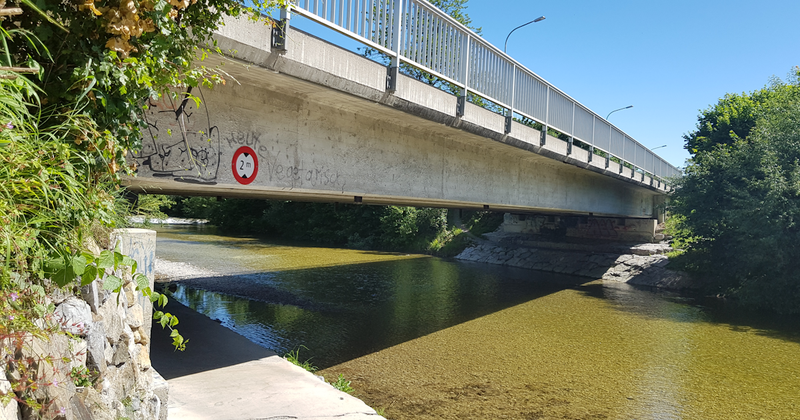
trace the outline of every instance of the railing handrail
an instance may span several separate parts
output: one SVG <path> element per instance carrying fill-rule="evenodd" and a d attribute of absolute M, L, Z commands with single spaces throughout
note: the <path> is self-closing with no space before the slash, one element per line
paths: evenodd
<path fill-rule="evenodd" d="M 550 127 L 619 159 L 633 167 L 661 179 L 680 175 L 681 171 L 607 120 L 573 98 L 426 0 L 294 0 L 289 8 L 301 15 L 391 56 L 393 68 L 403 61 L 462 89 L 462 97 L 471 91 L 507 109 L 508 119 L 516 113 L 543 125 L 544 132 Z M 529 90 L 545 87 L 546 91 L 544 118 L 522 109 L 525 100 L 532 104 L 543 99 L 532 92 L 515 103 L 518 71 L 542 86 L 528 85 Z M 470 80 L 471 64 L 487 65 L 511 78 L 509 91 L 509 80 L 486 77 L 486 71 L 477 73 L 478 77 L 485 76 L 477 82 Z M 576 133 L 576 107 L 591 117 L 592 134 L 590 140 Z M 572 105 L 571 127 L 563 127 L 565 104 L 559 97 Z M 597 121 L 608 126 L 608 138 L 596 134 Z M 420 35 L 420 28 L 425 25 L 436 28 L 430 33 Z M 471 54 L 476 44 L 489 54 Z M 556 104 L 550 107 L 551 92 L 555 92 L 554 101 L 561 101 L 561 108 Z M 403 33 L 409 28 L 415 31 L 410 36 Z M 525 80 L 520 79 L 520 89 L 524 90 Z M 432 66 L 426 65 L 425 60 L 435 60 Z M 585 130 L 588 120 L 579 121 Z M 562 120 L 550 122 L 551 110 L 554 118 Z M 605 139 L 607 147 L 596 144 Z M 485 84 L 492 92 L 475 84 Z M 621 140 L 621 150 L 613 146 Z M 630 144 L 633 148 L 632 152 L 625 149 Z M 543 112 L 540 105 L 537 110 Z"/>

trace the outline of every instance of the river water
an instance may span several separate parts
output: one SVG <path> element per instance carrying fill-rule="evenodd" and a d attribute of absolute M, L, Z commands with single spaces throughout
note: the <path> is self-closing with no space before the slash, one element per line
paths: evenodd
<path fill-rule="evenodd" d="M 217 235 L 211 228 L 159 228 L 157 254 L 160 259 L 191 264 L 191 278 L 179 283 L 172 297 L 280 354 L 299 348 L 301 360 L 309 358 L 329 380 L 343 373 L 356 390 L 356 396 L 395 419 L 800 419 L 800 319 L 744 313 L 713 301 L 696 300 L 668 293 L 634 289 L 627 285 L 422 256 L 271 243 L 252 238 Z"/>

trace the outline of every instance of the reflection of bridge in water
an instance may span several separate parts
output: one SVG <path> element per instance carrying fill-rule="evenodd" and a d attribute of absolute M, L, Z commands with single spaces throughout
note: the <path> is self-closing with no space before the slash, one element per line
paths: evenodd
<path fill-rule="evenodd" d="M 653 218 L 667 188 L 665 180 L 679 171 L 603 119 L 427 3 L 413 0 L 379 2 L 384 8 L 364 6 L 365 1 L 347 0 L 339 2 L 301 1 L 294 11 L 354 38 L 391 57 L 388 67 L 289 27 L 287 18 L 273 28 L 244 20 L 231 20 L 215 35 L 220 48 L 230 56 L 210 58 L 205 66 L 218 64 L 239 82 L 191 92 L 203 101 L 199 108 L 193 101 L 152 103 L 146 112 L 151 133 L 138 157 L 139 176 L 126 181 L 135 190 L 166 193 L 466 208 L 482 208 L 522 213 L 570 214 L 642 218 Z M 454 95 L 403 75 L 397 68 L 408 65 L 423 70 L 449 84 Z M 472 104 L 467 97 L 482 97 L 505 115 Z M 566 141 L 547 134 L 548 128 L 561 132 Z M 520 117 L 537 124 L 541 129 L 516 122 Z"/>

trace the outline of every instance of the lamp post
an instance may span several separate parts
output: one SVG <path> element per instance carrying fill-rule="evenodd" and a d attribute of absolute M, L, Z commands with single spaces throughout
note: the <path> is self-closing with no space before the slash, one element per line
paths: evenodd
<path fill-rule="evenodd" d="M 606 120 L 608 120 L 608 119 L 612 113 L 622 110 L 628 109 L 633 107 L 633 105 L 629 105 L 629 106 L 617 109 L 616 109 L 612 111 L 607 115 Z"/>
<path fill-rule="evenodd" d="M 544 16 L 540 16 L 540 17 L 533 20 L 517 27 L 512 30 L 509 33 L 506 38 L 504 46 L 504 52 L 506 52 L 507 47 L 507 43 L 510 36 L 514 31 L 530 24 L 533 23 L 539 22 L 544 20 L 547 18 Z"/>

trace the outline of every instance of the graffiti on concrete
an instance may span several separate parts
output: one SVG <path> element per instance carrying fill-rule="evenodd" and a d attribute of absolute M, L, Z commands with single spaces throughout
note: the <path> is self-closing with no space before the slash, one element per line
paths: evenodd
<path fill-rule="evenodd" d="M 162 97 L 159 101 L 150 100 L 144 112 L 148 127 L 143 136 L 142 150 L 135 155 L 140 174 L 158 177 L 171 177 L 176 181 L 209 184 L 216 184 L 220 162 L 220 136 L 218 128 L 212 124 L 210 116 L 205 106 L 200 109 L 191 97 L 191 87 L 182 98 Z M 202 90 L 198 93 L 202 98 Z"/>

